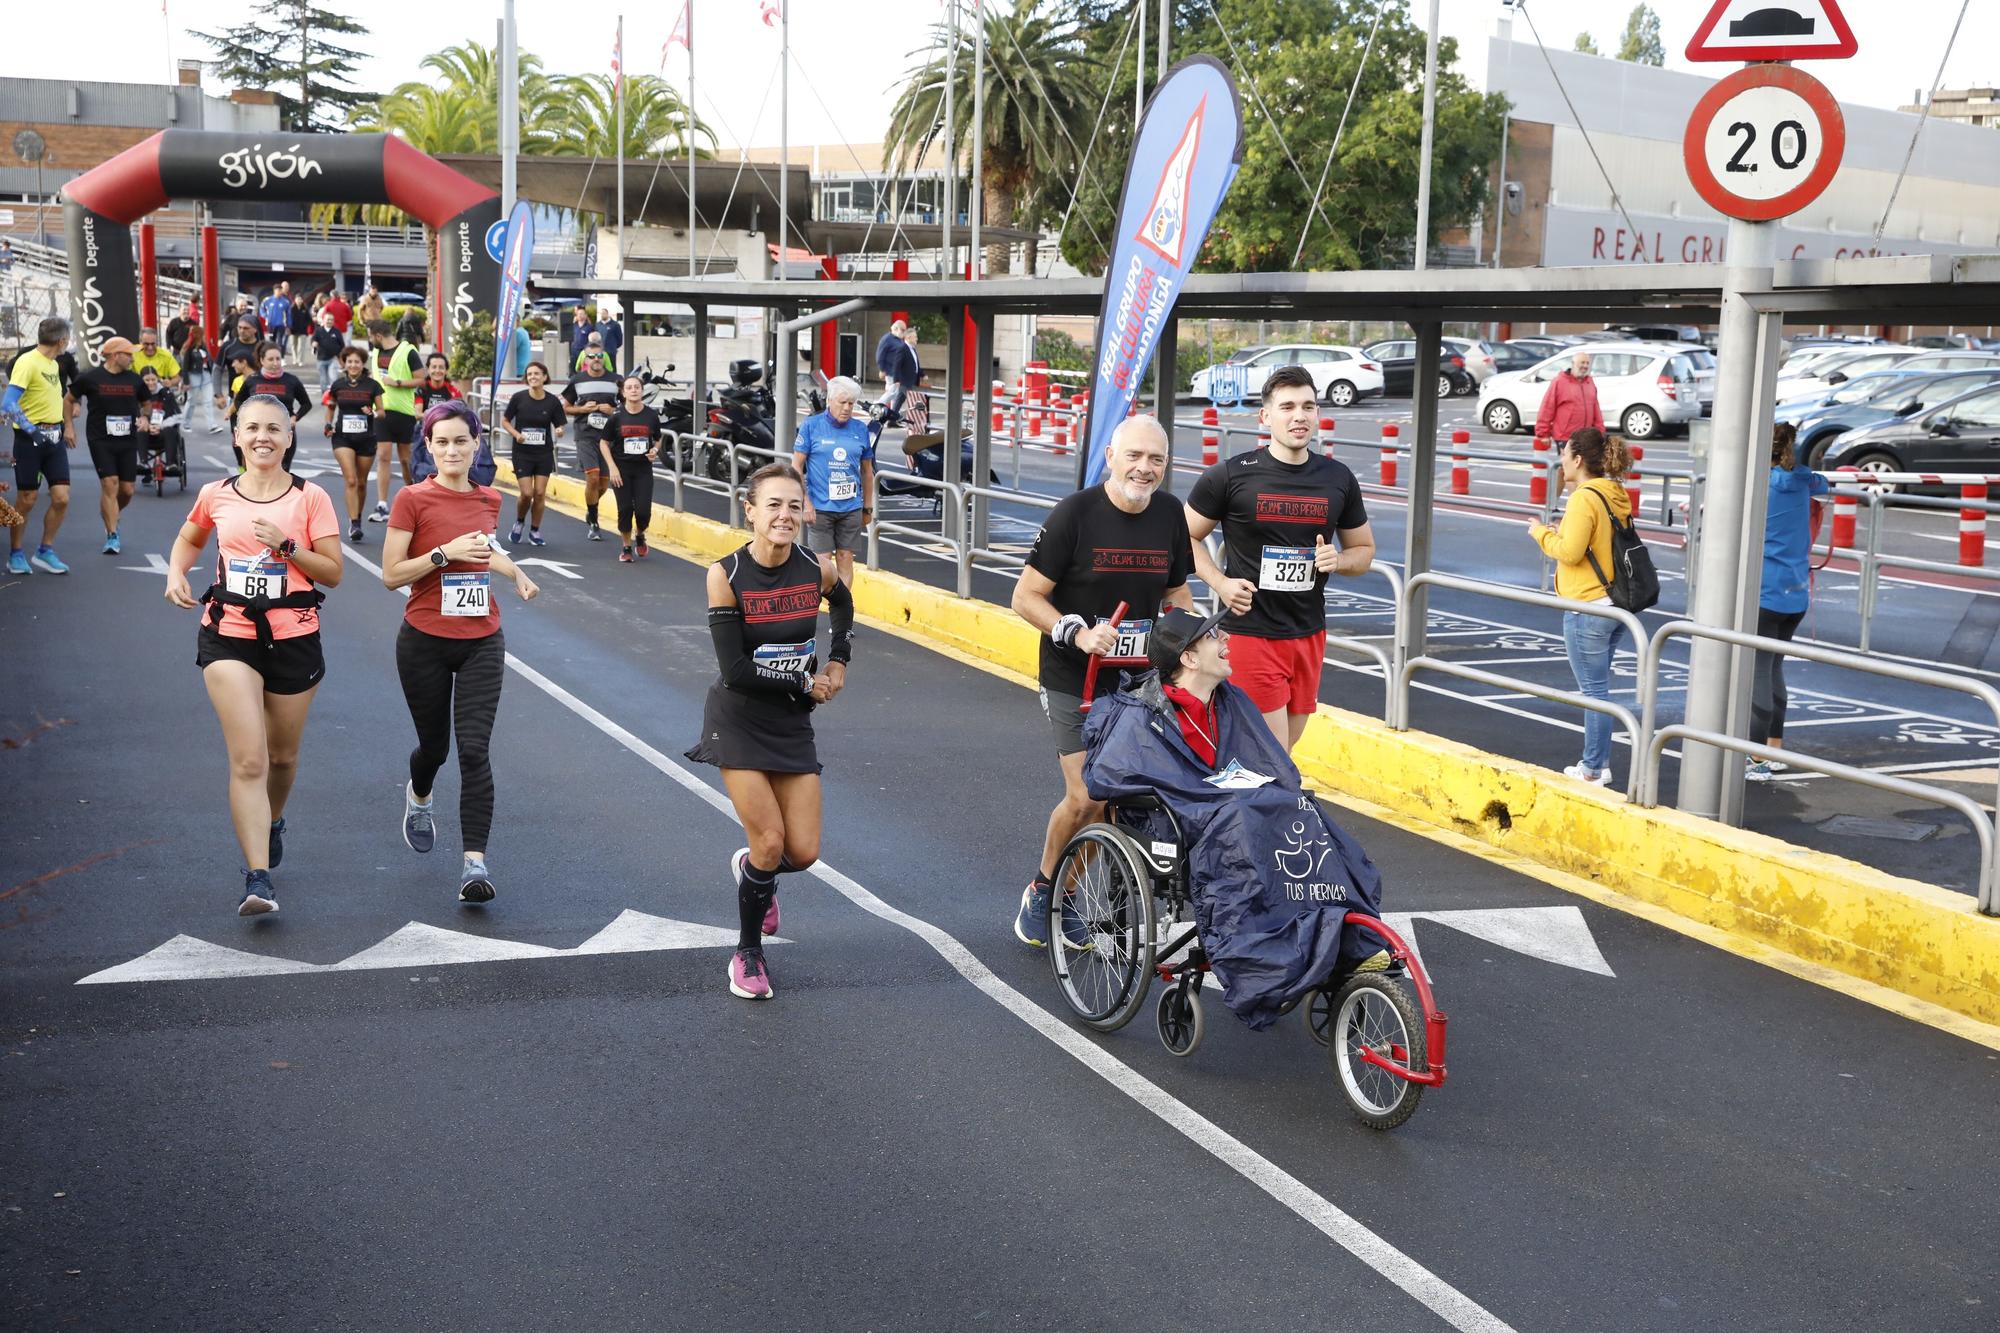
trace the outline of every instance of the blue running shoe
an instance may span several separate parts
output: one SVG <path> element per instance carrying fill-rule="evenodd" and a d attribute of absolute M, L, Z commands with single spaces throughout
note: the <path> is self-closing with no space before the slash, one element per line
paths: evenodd
<path fill-rule="evenodd" d="M 1029 884 L 1023 891 L 1020 908 L 1013 932 L 1022 943 L 1038 948 L 1045 948 L 1052 888 L 1038 880 Z"/>
<path fill-rule="evenodd" d="M 524 528 L 522 523 L 517 522 L 511 528 L 507 540 L 508 545 L 518 545 L 522 539 Z"/>
<path fill-rule="evenodd" d="M 281 817 L 271 823 L 269 833 L 269 867 L 274 870 L 280 866 L 283 854 L 283 836 L 286 827 L 285 820 Z"/>
<path fill-rule="evenodd" d="M 251 870 L 245 872 L 245 891 L 238 909 L 239 916 L 252 916 L 277 912 L 279 908 L 274 885 L 267 870 Z"/>
<path fill-rule="evenodd" d="M 458 899 L 462 903 L 478 905 L 490 902 L 497 892 L 484 860 L 468 862 L 463 869 Z"/>
<path fill-rule="evenodd" d="M 121 541 L 119 533 L 115 531 L 107 533 L 102 553 L 115 555 L 121 553 Z"/>
<path fill-rule="evenodd" d="M 406 801 L 403 822 L 403 835 L 408 846 L 415 852 L 428 854 L 433 848 L 435 836 L 431 802 L 418 804 L 410 787 L 406 783 Z"/>
<path fill-rule="evenodd" d="M 20 576 L 30 575 L 32 571 L 25 551 L 21 550 L 13 550 L 10 555 L 7 568 L 9 574 Z"/>
<path fill-rule="evenodd" d="M 42 572 L 53 574 L 68 574 L 69 568 L 58 556 L 53 547 L 44 545 L 39 547 L 30 562 L 34 568 Z"/>
<path fill-rule="evenodd" d="M 529 539 L 531 545 L 537 547 L 542 547 L 547 545 L 546 541 L 537 529 L 530 530 Z"/>

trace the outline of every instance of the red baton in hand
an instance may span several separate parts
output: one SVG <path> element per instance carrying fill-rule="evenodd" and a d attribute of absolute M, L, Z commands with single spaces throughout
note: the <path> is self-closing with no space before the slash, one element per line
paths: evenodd
<path fill-rule="evenodd" d="M 1095 681 L 1100 667 L 1101 655 L 1091 653 L 1087 664 L 1081 710 L 1088 713 L 1093 698 Z M 1129 608 L 1127 603 L 1122 601 L 1116 605 L 1110 620 L 1111 628 L 1116 632 Z"/>

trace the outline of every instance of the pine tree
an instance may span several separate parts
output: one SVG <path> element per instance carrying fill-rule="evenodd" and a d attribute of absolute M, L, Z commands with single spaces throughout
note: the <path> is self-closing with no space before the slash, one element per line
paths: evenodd
<path fill-rule="evenodd" d="M 189 34 L 215 48 L 217 71 L 223 79 L 239 87 L 276 91 L 281 127 L 294 132 L 335 132 L 343 129 L 347 111 L 371 98 L 351 85 L 351 77 L 364 52 L 333 43 L 329 36 L 367 36 L 368 28 L 336 12 L 317 7 L 311 0 L 262 0 L 237 32 Z"/>
<path fill-rule="evenodd" d="M 1648 4 L 1641 3 L 1634 7 L 1629 17 L 1618 54 L 1620 60 L 1660 67 L 1664 66 L 1665 52 L 1661 36 L 1660 19 Z"/>

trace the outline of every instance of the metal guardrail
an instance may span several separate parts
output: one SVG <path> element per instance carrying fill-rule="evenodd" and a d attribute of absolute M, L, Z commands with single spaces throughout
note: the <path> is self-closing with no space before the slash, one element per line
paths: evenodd
<path fill-rule="evenodd" d="M 1665 643 L 1673 637 L 1704 638 L 1738 647 L 1787 656 L 1969 695 L 1987 704 L 2000 728 L 2000 691 L 1985 682 L 1842 651 L 1707 626 L 1684 620 L 1663 625 L 1646 643 L 1639 676 L 1642 710 L 1643 761 L 1633 765 L 1637 782 L 1633 803 L 1649 807 L 1657 804 L 1661 761 L 1666 740 L 1680 738 L 1788 764 L 1952 808 L 1967 816 L 1982 845 L 1977 907 L 1984 915 L 2000 914 L 2000 893 L 1996 887 L 1995 823 L 1976 802 L 1955 791 L 1750 742 L 1724 734 L 1677 725 L 1655 731 L 1660 657 Z"/>
<path fill-rule="evenodd" d="M 1397 674 L 1395 656 L 1401 644 L 1402 609 L 1407 601 L 1403 575 L 1396 567 L 1377 560 L 1364 574 L 1343 577 L 1361 578 L 1370 573 L 1381 574 L 1391 585 L 1392 605 L 1395 609 L 1391 650 L 1386 650 L 1364 638 L 1328 632 L 1325 642 L 1329 647 L 1340 647 L 1372 658 L 1381 666 L 1384 684 L 1383 715 L 1385 723 L 1391 723 L 1397 689 Z"/>
<path fill-rule="evenodd" d="M 1409 685 L 1417 670 L 1429 670 L 1502 689 L 1517 690 L 1543 699 L 1606 715 L 1623 724 L 1636 745 L 1643 733 L 1639 718 L 1621 705 L 1517 678 L 1504 676 L 1421 654 L 1402 662 L 1396 672 L 1395 702 L 1387 721 L 1392 730 L 1409 730 Z M 1635 615 L 1616 606 L 1579 602 L 1536 591 L 1435 572 L 1424 572 L 1405 580 L 1405 594 L 1397 608 L 1398 645 L 1407 641 L 1404 632 L 1411 606 L 1410 595 L 1425 587 L 1436 587 L 1565 612 L 1576 612 L 1615 621 L 1627 629 L 1636 645 L 1647 642 L 1644 629 Z M 1637 764 L 1628 777 L 1628 795 L 1636 789 Z"/>

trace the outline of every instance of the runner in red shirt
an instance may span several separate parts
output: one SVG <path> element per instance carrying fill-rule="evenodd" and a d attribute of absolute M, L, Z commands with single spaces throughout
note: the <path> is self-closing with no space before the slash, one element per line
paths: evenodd
<path fill-rule="evenodd" d="M 482 432 L 477 414 L 462 400 L 436 404 L 423 417 L 420 430 L 438 472 L 396 494 L 383 546 L 383 580 L 390 589 L 410 589 L 396 648 L 397 669 L 419 742 L 410 755 L 402 834 L 412 850 L 427 854 L 435 843 L 432 788 L 455 733 L 460 767 L 463 862 L 458 896 L 461 903 L 484 904 L 496 895 L 485 859 L 492 818 L 494 787 L 488 754 L 506 662 L 499 612 L 490 584 L 493 571 L 510 578 L 524 603 L 537 595 L 537 586 L 493 541 L 501 503 L 499 491 L 471 482 L 469 472 Z"/>

